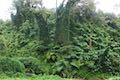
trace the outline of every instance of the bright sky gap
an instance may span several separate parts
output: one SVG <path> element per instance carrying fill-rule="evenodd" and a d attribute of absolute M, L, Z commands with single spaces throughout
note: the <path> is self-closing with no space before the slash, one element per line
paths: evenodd
<path fill-rule="evenodd" d="M 96 6 L 98 11 L 99 9 L 102 10 L 104 12 L 108 12 L 113 13 L 117 15 L 120 14 L 120 0 L 95 0 Z M 12 0 L 0 0 L 0 19 L 1 19 L 5 20 L 10 19 L 10 10 L 12 7 Z M 56 0 L 43 0 L 43 2 L 44 6 L 48 8 L 52 8 L 56 7 L 55 3 L 56 5 Z M 58 0 L 58 6 L 62 1 L 63 0 Z"/>

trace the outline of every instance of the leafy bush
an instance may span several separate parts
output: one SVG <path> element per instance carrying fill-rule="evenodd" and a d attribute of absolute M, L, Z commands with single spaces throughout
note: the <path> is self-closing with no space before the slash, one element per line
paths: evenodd
<path fill-rule="evenodd" d="M 41 74 L 42 73 L 41 66 L 38 59 L 31 57 L 21 57 L 23 58 L 19 58 L 20 62 L 24 64 L 25 68 L 25 72 L 28 73 Z"/>
<path fill-rule="evenodd" d="M 0 71 L 1 73 L 12 74 L 19 72 L 24 73 L 25 68 L 23 64 L 19 61 L 14 59 L 3 57 L 1 58 L 0 59 Z"/>
<path fill-rule="evenodd" d="M 95 61 L 96 69 L 97 69 L 104 72 L 110 72 L 115 73 L 120 72 L 120 55 L 118 53 L 114 52 L 110 49 L 110 45 L 109 47 L 105 49 L 105 51 L 101 54 L 98 55 L 98 59 Z"/>

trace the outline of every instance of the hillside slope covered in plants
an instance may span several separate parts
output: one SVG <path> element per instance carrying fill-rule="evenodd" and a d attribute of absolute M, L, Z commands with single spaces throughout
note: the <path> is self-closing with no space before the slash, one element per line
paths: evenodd
<path fill-rule="evenodd" d="M 35 0 L 31 1 L 27 0 L 14 0 L 14 7 L 16 10 L 16 14 L 11 14 L 11 21 L 0 21 L 0 74 L 5 74 L 10 76 L 20 74 L 31 75 L 35 74 L 36 75 L 44 74 L 51 75 L 58 75 L 64 78 L 82 78 L 88 80 L 103 80 L 109 76 L 120 76 L 120 18 L 114 14 L 108 13 L 103 13 L 102 11 L 96 12 L 95 5 L 92 0 L 69 0 L 65 3 L 64 1 L 56 10 L 52 9 L 47 9 L 42 6 L 42 2 Z M 95 79 L 90 79 L 91 75 L 95 77 Z"/>

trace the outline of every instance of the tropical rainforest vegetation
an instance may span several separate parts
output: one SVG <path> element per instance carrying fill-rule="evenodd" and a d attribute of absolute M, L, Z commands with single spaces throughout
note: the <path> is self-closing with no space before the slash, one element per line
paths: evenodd
<path fill-rule="evenodd" d="M 120 17 L 110 13 L 104 13 L 101 11 L 96 12 L 96 8 L 93 0 L 73 0 L 63 1 L 61 5 L 55 9 L 48 9 L 43 6 L 41 0 L 14 0 L 14 7 L 16 11 L 16 14 L 11 13 L 11 21 L 0 21 L 0 75 L 12 76 L 27 75 L 25 76 L 40 75 L 57 75 L 61 77 L 59 77 L 54 80 L 59 80 L 61 78 L 75 78 L 85 80 L 104 80 L 112 76 L 118 76 L 119 78 L 120 72 Z M 53 80 L 53 78 L 47 78 L 46 80 Z M 37 80 L 45 80 L 44 78 L 36 79 Z"/>

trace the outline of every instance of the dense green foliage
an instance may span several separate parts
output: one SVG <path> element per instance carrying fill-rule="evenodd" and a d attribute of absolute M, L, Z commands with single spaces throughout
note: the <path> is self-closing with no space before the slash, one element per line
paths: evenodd
<path fill-rule="evenodd" d="M 24 71 L 27 73 L 40 74 L 42 73 L 41 68 L 39 61 L 35 58 L 29 57 L 24 57 L 26 58 L 21 58 L 19 59 L 21 63 L 22 62 L 24 65 L 26 70 Z"/>
<path fill-rule="evenodd" d="M 11 14 L 11 17 L 12 21 L 0 22 L 0 56 L 3 57 L 12 57 L 10 58 L 1 58 L 0 61 L 0 72 L 13 71 L 14 73 L 19 72 L 27 74 L 34 74 L 38 75 L 39 74 L 58 75 L 62 77 L 72 78 L 79 78 L 81 77 L 87 79 L 85 80 L 90 80 L 88 75 L 87 77 L 87 75 L 99 73 L 103 74 L 120 75 L 120 18 L 111 14 L 104 13 L 100 12 L 95 12 L 95 6 L 93 1 L 91 0 L 68 0 L 66 4 L 65 4 L 64 0 L 63 2 L 56 10 L 52 10 L 42 7 L 41 1 L 36 3 L 37 2 L 26 0 L 15 0 L 14 5 L 14 6 L 16 10 L 16 14 Z M 41 6 L 37 6 L 37 4 L 39 5 Z M 104 79 L 99 79 L 102 80 Z"/>
<path fill-rule="evenodd" d="M 24 69 L 25 69 L 23 64 L 16 60 L 8 58 L 0 58 L 0 73 L 12 74 L 10 73 L 14 74 L 18 72 L 24 73 Z"/>

